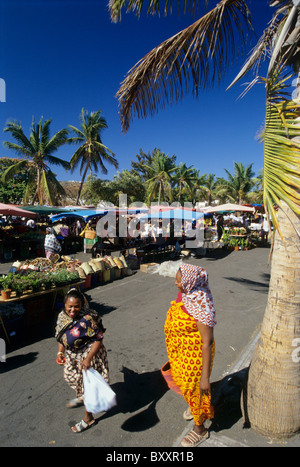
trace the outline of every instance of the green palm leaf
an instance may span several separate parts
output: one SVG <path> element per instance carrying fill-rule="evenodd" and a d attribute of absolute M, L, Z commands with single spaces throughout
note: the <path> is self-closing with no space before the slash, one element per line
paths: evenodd
<path fill-rule="evenodd" d="M 17 143 L 5 141 L 4 145 L 26 159 L 22 159 L 7 170 L 3 175 L 2 180 L 6 182 L 26 166 L 29 168 L 29 181 L 26 189 L 24 201 L 29 202 L 29 197 L 33 196 L 31 202 L 33 203 L 37 198 L 42 201 L 42 184 L 45 177 L 49 171 L 49 167 L 45 164 L 48 162 L 55 165 L 59 165 L 65 169 L 69 169 L 69 163 L 52 155 L 60 147 L 67 142 L 68 131 L 65 129 L 59 131 L 50 138 L 50 130 L 51 118 L 44 122 L 42 117 L 37 125 L 33 117 L 29 138 L 27 138 L 21 125 L 15 122 L 9 122 L 3 131 L 9 133 Z M 44 197 L 45 202 L 52 204 L 51 200 L 55 199 L 55 194 L 46 189 L 45 190 L 48 196 L 48 200 Z M 52 183 L 51 187 L 52 191 L 54 186 Z M 35 188 L 32 186 L 35 182 Z"/>
<path fill-rule="evenodd" d="M 18 161 L 17 163 L 12 165 L 5 170 L 2 175 L 1 179 L 4 184 L 8 182 L 11 179 L 18 173 L 24 169 L 28 166 L 28 161 L 23 159 L 23 160 Z"/>
<path fill-rule="evenodd" d="M 88 170 L 93 168 L 96 173 L 100 169 L 102 173 L 106 174 L 107 170 L 104 164 L 104 161 L 110 163 L 116 168 L 118 167 L 118 163 L 112 151 L 101 142 L 101 133 L 104 128 L 107 128 L 106 120 L 101 115 L 102 111 L 90 112 L 90 113 L 82 109 L 79 119 L 81 123 L 81 125 L 79 129 L 71 125 L 69 126 L 75 136 L 68 138 L 68 143 L 79 144 L 81 145 L 75 152 L 71 158 L 70 163 L 71 171 L 74 171 L 76 167 L 80 166 L 80 173 L 82 174 L 82 178 L 77 198 L 77 204 L 78 204 L 84 181 Z"/>
<path fill-rule="evenodd" d="M 34 171 L 29 171 L 28 179 L 28 183 L 27 183 L 24 195 L 24 197 L 23 201 L 24 205 L 29 204 L 30 200 L 32 197 L 37 185 L 36 180 L 36 172 Z"/>
<path fill-rule="evenodd" d="M 157 197 L 159 203 L 164 200 L 168 199 L 168 201 L 172 202 L 172 198 L 171 175 L 175 168 L 169 156 L 157 150 L 154 155 L 153 160 L 151 166 L 144 166 L 149 170 L 150 178 L 146 182 L 147 190 L 146 194 L 147 202 L 149 203 Z"/>
<path fill-rule="evenodd" d="M 41 190 L 39 193 L 39 200 L 40 204 L 43 204 L 43 196 L 44 196 L 48 199 L 49 199 L 50 204 L 53 205 L 55 204 L 55 197 L 52 192 L 48 177 L 45 170 L 43 170 L 41 174 L 41 182 L 40 184 Z"/>
<path fill-rule="evenodd" d="M 265 124 L 265 128 L 263 137 L 264 141 L 264 172 L 263 195 L 264 203 L 268 212 L 271 216 L 275 226 L 280 233 L 280 227 L 277 218 L 276 211 L 274 205 L 278 205 L 283 209 L 281 201 L 285 201 L 286 203 L 295 213 L 300 214 L 300 196 L 299 192 L 300 180 L 300 145 L 296 137 L 300 136 L 299 124 L 296 123 L 300 116 L 300 101 L 290 101 L 282 98 L 282 91 L 286 88 L 285 84 L 288 78 L 280 76 L 281 69 L 277 70 L 268 82 L 267 91 L 267 100 Z"/>

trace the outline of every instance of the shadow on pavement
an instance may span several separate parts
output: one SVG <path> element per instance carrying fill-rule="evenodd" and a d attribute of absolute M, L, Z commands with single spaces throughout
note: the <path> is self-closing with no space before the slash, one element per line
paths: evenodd
<path fill-rule="evenodd" d="M 39 354 L 38 352 L 30 352 L 24 355 L 18 355 L 10 357 L 6 357 L 6 362 L 0 363 L 0 374 L 3 374 L 7 372 L 24 366 L 32 363 L 36 359 Z"/>
<path fill-rule="evenodd" d="M 134 432 L 147 430 L 160 422 L 155 409 L 157 401 L 169 390 L 159 370 L 139 374 L 123 366 L 122 372 L 124 375 L 124 382 L 112 384 L 111 387 L 116 394 L 117 398 L 117 406 L 113 408 L 98 419 L 98 421 L 111 417 L 119 413 L 132 413 L 144 409 L 126 420 L 121 427 L 124 431 Z"/>
<path fill-rule="evenodd" d="M 222 380 L 212 383 L 212 402 L 215 408 L 215 416 L 210 427 L 210 431 L 218 432 L 226 429 L 230 429 L 233 425 L 237 423 L 239 419 L 243 417 L 241 396 L 242 394 L 242 390 L 247 380 L 249 366 L 235 373 L 230 374 L 223 378 Z M 248 424 L 244 423 L 244 428 L 249 428 Z"/>

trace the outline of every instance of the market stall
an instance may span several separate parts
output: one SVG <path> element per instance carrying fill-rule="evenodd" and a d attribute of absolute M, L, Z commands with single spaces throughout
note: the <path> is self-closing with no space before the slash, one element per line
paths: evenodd
<path fill-rule="evenodd" d="M 51 220 L 53 227 L 64 220 L 70 224 L 71 222 L 76 223 L 83 221 L 82 230 L 80 234 L 83 241 L 83 252 L 92 252 L 96 250 L 100 254 L 106 254 L 126 249 L 126 247 L 134 247 L 132 239 L 130 239 L 130 246 L 126 243 L 127 238 L 120 238 L 118 234 L 118 221 L 120 216 L 129 217 L 136 214 L 149 212 L 147 208 L 129 208 L 107 207 L 108 208 L 90 209 L 80 209 L 51 216 Z M 102 234 L 102 228 L 98 231 L 97 226 L 98 221 L 103 218 L 114 226 L 114 233 L 110 232 Z"/>
<path fill-rule="evenodd" d="M 246 205 L 242 205 L 230 203 L 214 206 L 210 206 L 203 208 L 203 212 L 206 213 L 211 213 L 215 212 L 215 213 L 236 212 L 250 212 L 254 213 L 255 211 L 255 207 L 253 206 Z"/>
<path fill-rule="evenodd" d="M 23 219 L 36 219 L 39 215 L 16 206 L 0 203 L 0 216 L 6 216 L 1 218 L 0 231 L 0 261 L 9 261 L 15 258 L 23 257 L 28 257 L 29 253 L 31 249 L 39 246 L 37 238 L 31 239 L 25 235 L 28 230 L 26 223 Z M 34 239 L 34 243 L 30 242 Z"/>
<path fill-rule="evenodd" d="M 137 253 L 144 259 L 148 256 L 153 257 L 158 254 L 164 257 L 168 255 L 175 256 L 185 245 L 187 241 L 193 242 L 195 237 L 198 238 L 197 234 L 200 232 L 199 225 L 204 218 L 204 214 L 198 210 L 190 208 L 179 208 L 159 209 L 151 207 L 150 213 L 139 216 L 142 242 Z M 197 240 L 194 246 L 197 247 Z M 149 237 L 147 235 L 149 229 Z M 143 231 L 146 233 L 144 237 Z"/>
<path fill-rule="evenodd" d="M 29 211 L 25 209 L 22 209 L 14 205 L 8 204 L 0 203 L 0 215 L 3 216 L 27 217 L 32 218 L 36 218 L 38 214 Z"/>
<path fill-rule="evenodd" d="M 88 262 L 82 262 L 68 256 L 58 257 L 51 261 L 45 258 L 37 258 L 31 261 L 27 260 L 23 263 L 19 261 L 14 263 L 10 272 L 0 278 L 1 295 L 0 300 L 0 332 L 2 328 L 4 338 L 9 344 L 11 332 L 7 330 L 19 324 L 22 318 L 24 329 L 44 322 L 47 316 L 53 318 L 58 301 L 62 307 L 64 295 L 71 287 L 75 287 L 83 291 L 112 281 L 131 274 L 129 267 L 124 257 L 114 258 L 110 256 L 92 259 Z"/>

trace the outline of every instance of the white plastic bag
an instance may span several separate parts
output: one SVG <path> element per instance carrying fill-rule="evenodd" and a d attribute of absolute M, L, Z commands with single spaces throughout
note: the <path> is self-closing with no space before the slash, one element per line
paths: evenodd
<path fill-rule="evenodd" d="M 109 410 L 111 408 L 116 405 L 116 395 L 108 384 L 100 374 L 93 368 L 89 368 L 89 369 L 83 372 L 84 396 L 84 404 L 87 411 L 94 414 Z"/>

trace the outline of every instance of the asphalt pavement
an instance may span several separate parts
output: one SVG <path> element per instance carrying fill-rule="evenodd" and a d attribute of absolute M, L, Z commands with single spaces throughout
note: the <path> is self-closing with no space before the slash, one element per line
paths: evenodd
<path fill-rule="evenodd" d="M 0 447 L 102 447 L 117 450 L 148 447 L 155 449 L 179 449 L 182 437 L 192 427 L 192 422 L 187 422 L 181 417 L 186 407 L 184 399 L 168 389 L 159 370 L 167 360 L 167 356 L 164 338 L 164 322 L 170 301 L 176 298 L 177 292 L 173 279 L 156 274 L 147 274 L 138 270 L 131 276 L 122 278 L 86 291 L 87 297 L 95 309 L 101 313 L 106 330 L 104 340 L 108 352 L 111 386 L 117 395 L 117 406 L 106 413 L 97 415 L 97 425 L 79 434 L 74 434 L 69 427 L 81 420 L 84 412 L 83 407 L 68 409 L 65 403 L 75 395 L 63 380 L 63 369 L 56 364 L 57 343 L 54 337 L 54 320 L 47 327 L 37 328 L 28 338 L 7 347 L 6 362 L 0 363 Z M 190 257 L 183 260 L 207 268 L 217 316 L 217 324 L 215 328 L 216 353 L 211 379 L 214 399 L 216 403 L 216 416 L 210 425 L 210 437 L 201 447 L 265 447 L 300 446 L 299 436 L 280 442 L 262 437 L 250 428 L 245 428 L 240 406 L 240 389 L 254 350 L 267 301 L 270 268 L 268 264 L 269 248 L 258 248 L 248 251 L 226 252 L 220 249 L 198 258 Z M 8 272 L 10 263 L 1 263 L 0 273 Z M 75 256 L 82 260 L 89 259 L 89 254 L 79 253 Z"/>

